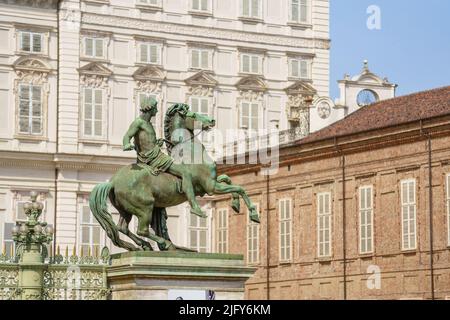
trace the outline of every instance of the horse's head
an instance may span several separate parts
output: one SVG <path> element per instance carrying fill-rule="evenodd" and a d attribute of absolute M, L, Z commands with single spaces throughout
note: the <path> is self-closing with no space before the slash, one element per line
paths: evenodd
<path fill-rule="evenodd" d="M 193 112 L 189 110 L 186 114 L 185 128 L 190 131 L 201 128 L 202 131 L 207 131 L 211 129 L 215 126 L 215 120 L 205 115 L 198 113 Z"/>
<path fill-rule="evenodd" d="M 172 145 L 167 145 L 169 153 L 174 143 L 177 144 L 182 136 L 181 141 L 185 141 L 187 137 L 183 133 L 185 130 L 192 138 L 194 135 L 194 130 L 200 129 L 203 131 L 207 131 L 215 126 L 215 120 L 202 114 L 190 111 L 189 105 L 183 104 L 176 104 L 167 109 L 164 125 L 164 134 L 167 141 L 172 141 Z"/>

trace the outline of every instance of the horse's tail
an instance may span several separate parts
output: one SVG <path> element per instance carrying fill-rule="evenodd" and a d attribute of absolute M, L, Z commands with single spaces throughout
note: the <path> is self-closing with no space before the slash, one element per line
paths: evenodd
<path fill-rule="evenodd" d="M 108 211 L 107 206 L 107 200 L 111 191 L 112 191 L 113 187 L 112 182 L 107 182 L 95 186 L 90 195 L 89 204 L 91 211 L 96 219 L 102 227 L 106 232 L 108 236 L 112 241 L 114 245 L 132 251 L 139 250 L 130 243 L 129 243 L 120 239 L 119 231 L 113 220 L 111 215 Z"/>

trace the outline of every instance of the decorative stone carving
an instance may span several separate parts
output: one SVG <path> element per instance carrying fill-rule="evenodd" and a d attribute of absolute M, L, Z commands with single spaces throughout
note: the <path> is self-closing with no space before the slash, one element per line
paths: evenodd
<path fill-rule="evenodd" d="M 214 88 L 218 83 L 207 71 L 201 71 L 184 80 L 189 87 L 188 92 L 188 96 L 193 96 L 212 97 L 214 93 Z"/>
<path fill-rule="evenodd" d="M 258 76 L 249 76 L 241 78 L 236 84 L 236 87 L 241 91 L 248 91 L 263 92 L 267 90 L 267 86 L 262 78 Z"/>
<path fill-rule="evenodd" d="M 250 91 L 240 91 L 240 99 L 243 100 L 251 102 L 259 102 L 263 100 L 263 92 L 257 92 L 249 90 Z"/>
<path fill-rule="evenodd" d="M 285 89 L 288 96 L 288 100 L 286 108 L 286 111 L 288 115 L 288 120 L 293 123 L 292 125 L 301 135 L 305 135 L 309 133 L 310 121 L 310 109 L 313 99 L 314 95 L 316 95 L 316 90 L 310 85 L 301 81 L 297 81 L 297 82 L 290 86 Z"/>
<path fill-rule="evenodd" d="M 81 85 L 86 86 L 98 88 L 107 88 L 109 79 L 112 73 L 112 71 L 107 68 L 99 63 L 95 62 L 92 62 L 78 69 L 80 76 L 80 81 Z"/>
<path fill-rule="evenodd" d="M 142 66 L 136 70 L 133 76 L 136 82 L 136 90 L 144 93 L 151 94 L 161 92 L 161 86 L 166 76 L 164 72 L 159 68 L 155 66 Z"/>
<path fill-rule="evenodd" d="M 3 3 L 17 5 L 21 5 L 25 6 L 38 8 L 43 9 L 56 9 L 58 1 L 56 0 L 0 0 L 0 3 Z"/>
<path fill-rule="evenodd" d="M 329 104 L 325 101 L 323 101 L 318 104 L 317 109 L 318 114 L 321 119 L 326 119 L 330 116 L 331 112 L 331 108 Z"/>
<path fill-rule="evenodd" d="M 296 38 L 247 32 L 226 30 L 214 28 L 176 24 L 160 22 L 154 22 L 147 20 L 140 20 L 133 18 L 122 17 L 107 15 L 100 15 L 89 13 L 85 13 L 82 17 L 82 22 L 88 24 L 96 24 L 107 26 L 120 26 L 127 28 L 146 31 L 185 35 L 243 42 L 252 42 L 264 44 L 271 44 L 276 43 L 282 46 L 288 46 L 298 48 L 330 49 L 330 41 L 326 39 L 312 38 Z"/>
<path fill-rule="evenodd" d="M 13 67 L 17 74 L 17 78 L 20 82 L 24 82 L 31 83 L 35 85 L 41 85 L 46 84 L 48 80 L 48 76 L 51 70 L 51 69 L 47 64 L 40 60 L 33 58 L 24 57 L 19 59 L 14 63 Z"/>

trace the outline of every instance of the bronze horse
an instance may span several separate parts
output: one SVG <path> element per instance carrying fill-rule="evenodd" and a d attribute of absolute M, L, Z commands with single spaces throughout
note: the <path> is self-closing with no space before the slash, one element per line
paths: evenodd
<path fill-rule="evenodd" d="M 156 242 L 160 250 L 187 250 L 173 244 L 170 240 L 166 224 L 167 216 L 165 208 L 179 205 L 187 201 L 186 196 L 181 192 L 180 179 L 168 173 L 161 173 L 155 177 L 144 165 L 136 164 L 130 164 L 120 169 L 108 182 L 97 185 L 91 193 L 89 203 L 92 213 L 115 245 L 131 251 L 140 250 L 153 250 L 150 244 L 129 230 L 129 224 L 134 214 L 138 220 L 139 230 L 146 230 L 137 234 L 146 237 Z M 174 104 L 166 113 L 164 124 L 164 132 L 167 149 L 174 159 L 189 167 L 196 196 L 224 194 L 233 194 L 232 209 L 239 213 L 240 209 L 240 197 L 242 197 L 249 211 L 250 220 L 259 223 L 259 218 L 256 208 L 243 188 L 232 184 L 230 178 L 224 175 L 217 177 L 216 164 L 209 156 L 203 144 L 199 141 L 194 133 L 197 124 L 201 123 L 201 130 L 208 130 L 214 126 L 215 121 L 206 116 L 196 113 L 187 113 L 189 107 L 184 104 Z M 107 208 L 108 197 L 114 207 L 119 211 L 120 219 L 116 226 Z M 139 247 L 120 239 L 119 232 L 126 235 L 136 243 Z M 155 234 L 149 232 L 149 225 L 154 230 Z"/>

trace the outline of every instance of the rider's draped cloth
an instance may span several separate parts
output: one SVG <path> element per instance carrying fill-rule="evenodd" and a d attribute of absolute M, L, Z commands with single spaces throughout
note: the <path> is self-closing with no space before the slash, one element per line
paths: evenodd
<path fill-rule="evenodd" d="M 168 155 L 162 152 L 159 146 L 155 145 L 151 150 L 145 153 L 139 152 L 137 154 L 138 163 L 142 163 L 148 165 L 152 174 L 156 176 L 161 172 L 167 171 L 174 161 L 174 159 Z"/>

